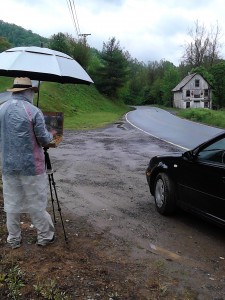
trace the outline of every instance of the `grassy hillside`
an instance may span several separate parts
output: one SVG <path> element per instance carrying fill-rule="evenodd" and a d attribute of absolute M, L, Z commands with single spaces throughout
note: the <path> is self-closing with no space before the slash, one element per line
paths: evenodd
<path fill-rule="evenodd" d="M 95 85 L 88 86 L 84 85 L 62 84 L 57 83 L 43 82 L 41 84 L 39 100 L 39 108 L 43 111 L 58 111 L 64 113 L 64 129 L 88 129 L 102 127 L 119 119 L 130 109 L 122 103 L 115 103 L 98 93 L 94 86 Z M 8 88 L 12 86 L 13 82 L 13 78 L 0 77 L 0 92 L 4 92 Z M 35 105 L 37 102 L 37 95 L 35 98 Z"/>

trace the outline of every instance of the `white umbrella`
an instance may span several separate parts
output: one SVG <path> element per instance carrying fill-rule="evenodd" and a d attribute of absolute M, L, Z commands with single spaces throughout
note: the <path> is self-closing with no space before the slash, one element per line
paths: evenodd
<path fill-rule="evenodd" d="M 40 86 L 40 81 L 46 81 L 64 83 L 85 84 L 90 85 L 93 81 L 84 69 L 71 57 L 64 53 L 50 49 L 46 48 L 38 47 L 30 46 L 32 47 L 20 47 L 12 48 L 0 53 L 0 76 L 13 77 L 28 77 L 32 80 L 38 80 Z M 38 92 L 37 107 L 39 102 L 39 90 Z"/>
<path fill-rule="evenodd" d="M 46 48 L 31 46 L 33 47 L 20 47 L 12 48 L 0 53 L 0 76 L 13 77 L 28 77 L 32 80 L 45 81 L 64 83 L 91 84 L 93 81 L 84 69 L 72 58 L 66 54 L 61 52 Z"/>

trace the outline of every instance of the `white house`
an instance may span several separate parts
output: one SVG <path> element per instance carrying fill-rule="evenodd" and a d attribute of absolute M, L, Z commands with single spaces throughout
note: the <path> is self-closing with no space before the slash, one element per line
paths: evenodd
<path fill-rule="evenodd" d="M 203 76 L 197 73 L 194 73 L 187 76 L 172 90 L 173 94 L 173 107 L 185 109 L 186 108 L 211 108 L 212 106 L 212 90 L 210 85 L 203 77 Z"/>

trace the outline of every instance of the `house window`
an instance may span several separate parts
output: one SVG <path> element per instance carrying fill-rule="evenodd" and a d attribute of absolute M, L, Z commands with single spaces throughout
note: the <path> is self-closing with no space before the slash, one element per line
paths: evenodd
<path fill-rule="evenodd" d="M 190 90 L 186 90 L 186 97 L 190 97 Z"/>
<path fill-rule="evenodd" d="M 195 79 L 195 87 L 199 87 L 200 85 L 200 80 L 199 79 Z"/>
<path fill-rule="evenodd" d="M 210 90 L 206 89 L 204 91 L 204 96 L 207 97 L 209 96 L 209 91 Z"/>
<path fill-rule="evenodd" d="M 190 102 L 186 102 L 186 108 L 190 108 Z"/>
<path fill-rule="evenodd" d="M 196 95 L 194 95 L 194 98 L 200 98 L 200 94 Z"/>

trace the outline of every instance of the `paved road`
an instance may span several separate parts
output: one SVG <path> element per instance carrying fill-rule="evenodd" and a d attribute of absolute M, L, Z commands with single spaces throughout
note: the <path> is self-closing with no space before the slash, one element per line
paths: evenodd
<path fill-rule="evenodd" d="M 220 129 L 201 124 L 179 118 L 172 114 L 164 110 L 155 107 L 143 106 L 145 107 L 139 106 L 133 111 L 129 112 L 126 116 L 127 121 L 132 125 L 136 127 L 150 135 L 157 137 L 166 141 L 170 143 L 185 149 L 190 149 L 195 147 L 206 140 L 223 131 L 224 130 Z"/>
<path fill-rule="evenodd" d="M 8 98 L 10 98 L 12 93 L 10 92 L 3 92 L 1 93 L 0 94 L 0 105 L 6 101 L 10 99 Z"/>

